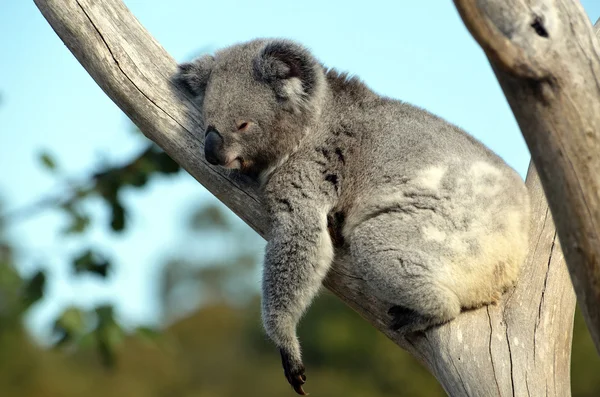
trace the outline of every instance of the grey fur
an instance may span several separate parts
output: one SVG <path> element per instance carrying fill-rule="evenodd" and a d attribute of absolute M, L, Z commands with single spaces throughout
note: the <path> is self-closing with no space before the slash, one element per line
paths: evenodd
<path fill-rule="evenodd" d="M 522 179 L 497 156 L 461 129 L 417 107 L 377 95 L 356 78 L 325 69 L 304 47 L 286 40 L 256 40 L 221 50 L 213 57 L 182 66 L 178 78 L 198 97 L 212 140 L 209 154 L 227 168 L 236 168 L 261 180 L 271 227 L 264 261 L 262 317 L 266 333 L 280 349 L 287 379 L 298 393 L 303 393 L 304 371 L 295 327 L 317 293 L 334 257 L 334 244 L 345 246 L 370 289 L 390 305 L 390 326 L 402 333 L 419 331 L 454 319 L 463 308 L 474 308 L 493 302 L 514 283 L 526 253 L 529 219 L 529 199 Z M 327 224 L 337 229 L 330 235 Z"/>

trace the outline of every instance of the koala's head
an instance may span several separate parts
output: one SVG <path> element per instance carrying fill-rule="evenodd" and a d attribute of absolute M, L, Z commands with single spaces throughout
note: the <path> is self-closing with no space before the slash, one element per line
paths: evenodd
<path fill-rule="evenodd" d="M 309 127 L 316 119 L 320 111 L 324 88 L 324 69 L 304 47 L 286 40 L 257 40 L 233 46 L 217 52 L 214 56 L 206 55 L 192 62 L 180 65 L 177 80 L 194 95 L 202 110 L 205 128 L 205 157 L 209 163 L 242 171 L 255 176 L 292 152 L 297 146 Z"/>

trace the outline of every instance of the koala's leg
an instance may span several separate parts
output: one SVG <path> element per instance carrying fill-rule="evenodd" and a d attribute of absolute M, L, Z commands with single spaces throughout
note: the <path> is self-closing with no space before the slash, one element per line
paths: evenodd
<path fill-rule="evenodd" d="M 421 223 L 417 215 L 386 213 L 370 219 L 357 227 L 350 236 L 350 246 L 353 262 L 367 283 L 380 299 L 390 303 L 391 328 L 402 333 L 419 331 L 454 319 L 460 312 L 461 308 L 458 297 L 446 285 L 444 278 L 449 276 L 444 268 L 440 253 L 424 241 L 418 228 Z"/>
<path fill-rule="evenodd" d="M 286 377 L 298 394 L 303 394 L 302 385 L 305 381 L 304 368 L 301 358 L 300 346 L 296 333 L 297 325 L 302 315 L 317 293 L 333 259 L 333 247 L 327 230 L 326 209 L 316 205 L 292 206 L 296 202 L 286 199 L 282 209 L 274 213 L 269 240 L 267 246 L 263 274 L 262 314 L 264 327 L 268 335 L 279 348 Z"/>

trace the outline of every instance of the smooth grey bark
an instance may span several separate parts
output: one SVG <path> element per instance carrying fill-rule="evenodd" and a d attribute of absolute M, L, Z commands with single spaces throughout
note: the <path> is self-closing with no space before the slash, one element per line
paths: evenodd
<path fill-rule="evenodd" d="M 530 168 L 527 182 L 532 198 L 532 223 L 530 252 L 516 288 L 505 295 L 497 305 L 463 313 L 455 321 L 404 340 L 389 329 L 388 305 L 375 299 L 373 294 L 345 259 L 347 252 L 336 252 L 336 261 L 325 283 L 327 287 L 384 334 L 423 362 L 451 396 L 514 396 L 531 395 L 570 396 L 569 375 L 572 326 L 575 298 L 541 185 L 534 170 Z M 187 96 L 171 84 L 170 79 L 176 69 L 176 63 L 140 24 L 119 0 L 34 0 L 39 9 L 66 45 L 104 91 L 134 122 L 148 137 L 160 146 L 203 185 L 264 237 L 267 226 L 257 191 L 250 182 L 208 165 L 203 158 L 203 149 L 198 132 L 201 122 L 198 110 Z"/>
<path fill-rule="evenodd" d="M 513 111 L 530 150 L 557 225 L 558 234 L 567 259 L 567 264 L 583 314 L 597 349 L 600 353 L 600 155 L 600 48 L 597 38 L 599 26 L 593 28 L 581 4 L 572 0 L 453 0 L 466 26 L 484 50 Z"/>

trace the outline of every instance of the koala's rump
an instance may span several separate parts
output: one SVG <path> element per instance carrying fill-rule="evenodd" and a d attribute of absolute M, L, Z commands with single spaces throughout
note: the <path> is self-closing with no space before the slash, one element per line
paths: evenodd
<path fill-rule="evenodd" d="M 463 308 L 476 307 L 497 299 L 502 291 L 514 283 L 526 253 L 529 221 L 529 205 L 527 193 L 523 183 L 513 170 L 503 164 L 482 158 L 465 160 L 451 160 L 425 166 L 417 170 L 407 170 L 388 181 L 371 186 L 363 186 L 363 191 L 347 214 L 343 235 L 352 245 L 353 231 L 367 222 L 374 224 L 380 229 L 387 229 L 383 235 L 386 241 L 377 243 L 384 249 L 397 249 L 400 254 L 408 249 L 422 252 L 435 263 L 422 264 L 429 268 L 433 278 L 456 294 Z M 370 234 L 361 233 L 362 238 Z"/>

